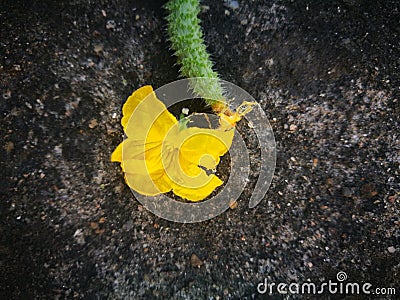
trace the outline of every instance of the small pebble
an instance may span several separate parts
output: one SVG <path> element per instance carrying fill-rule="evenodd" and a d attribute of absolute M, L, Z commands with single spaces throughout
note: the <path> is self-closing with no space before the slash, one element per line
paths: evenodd
<path fill-rule="evenodd" d="M 314 168 L 318 166 L 319 160 L 318 158 L 313 158 L 313 166 Z"/>
<path fill-rule="evenodd" d="M 199 8 L 201 8 L 201 12 L 204 13 L 210 10 L 210 7 L 206 5 L 203 5 Z"/>
<path fill-rule="evenodd" d="M 394 203 L 396 199 L 396 196 L 394 195 L 390 195 L 392 196 L 389 196 L 387 200 L 389 201 L 387 202 Z"/>
<path fill-rule="evenodd" d="M 203 262 L 196 254 L 192 254 L 190 260 L 190 264 L 194 267 L 200 268 L 203 264 Z"/>
<path fill-rule="evenodd" d="M 132 220 L 128 220 L 122 227 L 125 231 L 131 231 L 133 229 L 134 225 Z"/>
<path fill-rule="evenodd" d="M 232 199 L 231 198 L 229 205 L 230 209 L 236 209 L 238 206 L 238 202 L 236 200 Z"/>
<path fill-rule="evenodd" d="M 114 29 L 116 28 L 116 24 L 114 20 L 108 20 L 106 25 L 106 29 Z"/>
<path fill-rule="evenodd" d="M 9 142 L 5 145 L 5 149 L 8 155 L 14 148 L 14 143 L 11 141 Z"/>
<path fill-rule="evenodd" d="M 103 51 L 103 47 L 104 48 L 103 44 L 96 44 L 94 47 L 94 51 L 97 55 L 98 54 Z"/>
<path fill-rule="evenodd" d="M 82 229 L 77 229 L 74 234 L 73 236 L 78 244 L 80 245 L 84 245 L 85 243 L 85 239 L 84 234 Z"/>
<path fill-rule="evenodd" d="M 391 246 L 387 248 L 388 252 L 390 253 L 394 253 L 396 250 L 397 249 L 393 246 Z"/>
<path fill-rule="evenodd" d="M 226 6 L 234 10 L 239 8 L 239 2 L 235 0 L 226 0 L 228 1 L 224 1 L 226 2 Z"/>
<path fill-rule="evenodd" d="M 60 144 L 61 145 L 57 145 L 54 147 L 54 151 L 56 155 L 62 155 L 62 145 Z"/>
<path fill-rule="evenodd" d="M 7 91 L 3 93 L 3 97 L 6 101 L 7 100 L 11 98 L 11 92 L 12 91 L 8 90 Z"/>
<path fill-rule="evenodd" d="M 90 119 L 89 126 L 88 124 L 89 128 L 93 129 L 94 128 L 98 125 L 98 123 L 96 119 L 92 119 L 91 121 Z"/>
<path fill-rule="evenodd" d="M 99 228 L 99 224 L 96 222 L 90 222 L 90 227 L 94 230 L 98 229 Z"/>

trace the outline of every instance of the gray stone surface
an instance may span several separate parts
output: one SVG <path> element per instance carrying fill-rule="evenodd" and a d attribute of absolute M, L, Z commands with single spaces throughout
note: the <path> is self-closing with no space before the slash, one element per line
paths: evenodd
<path fill-rule="evenodd" d="M 235 208 L 210 221 L 194 224 L 172 223 L 158 218 L 146 210 L 134 199 L 121 174 L 119 166 L 108 161 L 112 150 L 122 139 L 120 120 L 122 103 L 133 90 L 149 83 L 157 88 L 178 78 L 178 70 L 166 40 L 164 12 L 159 1 L 5 1 L 0 5 L 0 132 L 1 145 L 0 152 L 0 299 L 261 299 L 256 286 L 266 278 L 271 282 L 325 282 L 335 279 L 339 271 L 346 272 L 349 282 L 369 282 L 375 287 L 396 287 L 399 295 L 399 202 L 399 158 L 400 6 L 398 1 L 236 1 L 207 1 L 203 1 L 201 17 L 209 50 L 221 77 L 244 88 L 260 102 L 274 129 L 278 152 L 277 167 L 271 187 L 262 203 L 254 209 L 246 208 L 256 179 L 254 174 Z M 249 133 L 246 140 L 256 159 L 258 142 Z M 247 123 L 241 123 L 238 130 L 248 131 Z"/>

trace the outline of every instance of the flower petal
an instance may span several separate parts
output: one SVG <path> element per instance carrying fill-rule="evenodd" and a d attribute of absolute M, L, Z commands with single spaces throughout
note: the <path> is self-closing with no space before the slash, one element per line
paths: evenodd
<path fill-rule="evenodd" d="M 186 167 L 182 160 L 183 159 L 190 161 L 198 166 L 202 166 L 208 169 L 214 169 L 218 164 L 220 160 L 220 156 L 222 156 L 227 152 L 231 145 L 234 135 L 234 131 L 233 129 L 226 131 L 215 129 L 206 129 L 194 127 L 181 132 L 180 140 L 182 141 L 180 148 L 181 166 Z"/>
<path fill-rule="evenodd" d="M 223 183 L 217 176 L 213 175 L 207 176 L 204 171 L 202 171 L 207 178 L 208 176 L 207 182 L 208 180 L 208 183 L 204 185 L 199 187 L 191 188 L 190 186 L 178 185 L 173 183 L 173 191 L 174 193 L 182 198 L 186 199 L 190 201 L 199 201 L 204 199 L 210 195 L 217 187 L 223 184 Z"/>
<path fill-rule="evenodd" d="M 146 86 L 139 89 L 130 96 L 123 108 L 123 116 L 121 123 L 128 138 L 144 142 L 144 141 L 149 142 L 162 141 L 171 127 L 178 123 L 176 119 L 167 109 L 163 102 L 158 99 L 150 86 Z"/>
<path fill-rule="evenodd" d="M 164 141 L 162 151 L 162 160 L 165 171 L 172 183 L 174 193 L 183 198 L 193 201 L 198 201 L 203 199 L 210 195 L 214 189 L 223 183 L 215 174 L 207 175 L 206 171 L 201 167 L 212 170 L 216 167 L 220 160 L 220 156 L 224 155 L 228 150 L 232 142 L 234 130 L 225 131 L 214 129 L 208 129 L 195 127 L 191 127 L 180 131 L 174 130 L 176 128 L 171 128 Z M 167 152 L 172 147 L 173 151 Z"/>
<path fill-rule="evenodd" d="M 144 195 L 156 195 L 162 193 L 169 192 L 172 188 L 171 183 L 168 177 L 166 176 L 163 168 L 155 168 L 151 170 L 147 168 L 145 160 L 137 159 L 132 159 L 124 161 L 121 165 L 125 173 L 125 179 L 129 187 L 133 188 L 136 191 Z"/>
<path fill-rule="evenodd" d="M 122 108 L 123 116 L 121 120 L 121 124 L 123 127 L 125 132 L 129 119 L 136 108 L 139 103 L 148 95 L 154 91 L 150 85 L 146 85 L 138 89 L 132 93 L 132 95 L 128 97 Z"/>
<path fill-rule="evenodd" d="M 113 152 L 111 156 L 111 161 L 114 162 L 122 162 L 122 152 L 123 142 L 121 142 Z"/>
<path fill-rule="evenodd" d="M 153 196 L 158 195 L 161 193 L 165 193 L 171 191 L 171 186 L 168 181 L 164 181 L 160 182 L 156 185 L 156 183 L 149 177 L 143 176 L 139 176 L 136 174 L 125 173 L 125 180 L 128 186 L 137 192 L 143 195 L 148 196 Z"/>

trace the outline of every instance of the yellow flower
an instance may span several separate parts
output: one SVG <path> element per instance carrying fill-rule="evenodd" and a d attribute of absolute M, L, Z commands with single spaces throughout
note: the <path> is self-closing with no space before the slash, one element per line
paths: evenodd
<path fill-rule="evenodd" d="M 127 100 L 123 107 L 123 116 L 121 122 L 127 138 L 112 152 L 111 161 L 120 162 L 127 183 L 130 187 L 141 194 L 151 196 L 172 191 L 177 195 L 191 201 L 200 201 L 210 195 L 212 191 L 223 183 L 213 172 L 220 161 L 220 156 L 224 155 L 230 147 L 234 136 L 233 126 L 243 116 L 238 114 L 234 119 L 220 117 L 220 127 L 216 129 L 210 129 L 194 127 L 182 129 L 179 123 L 176 119 L 157 98 L 151 86 L 144 86 L 133 93 Z"/>
<path fill-rule="evenodd" d="M 233 112 L 228 109 L 223 112 L 217 114 L 220 118 L 220 129 L 225 130 L 235 126 L 237 122 L 241 120 L 241 118 L 251 111 L 253 107 L 257 103 L 253 102 L 244 101 L 236 110 L 237 111 Z"/>

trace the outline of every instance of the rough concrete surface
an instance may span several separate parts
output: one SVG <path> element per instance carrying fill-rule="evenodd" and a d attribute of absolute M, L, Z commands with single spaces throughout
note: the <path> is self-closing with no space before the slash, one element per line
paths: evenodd
<path fill-rule="evenodd" d="M 193 224 L 173 223 L 159 218 L 142 207 L 125 184 L 119 166 L 109 160 L 111 152 L 123 138 L 120 122 L 122 103 L 132 91 L 148 83 L 156 88 L 179 78 L 178 69 L 166 38 L 163 1 L 97 1 L 19 1 L 3 0 L 0 5 L 0 107 L 1 119 L 0 175 L 0 299 L 264 299 L 256 290 L 260 282 L 292 283 L 337 281 L 337 272 L 346 272 L 348 282 L 371 283 L 372 287 L 395 287 L 397 296 L 322 294 L 322 299 L 394 299 L 400 295 L 400 169 L 399 115 L 400 63 L 400 5 L 398 1 L 316 0 L 202 1 L 201 19 L 209 52 L 221 77 L 242 87 L 257 99 L 271 122 L 277 145 L 277 165 L 272 184 L 264 200 L 253 210 L 246 206 L 257 176 L 252 176 L 236 207 L 209 221 Z M 257 152 L 257 141 L 249 134 L 245 141 Z M 298 298 L 273 292 L 272 298 Z M 246 132 L 246 123 L 238 125 Z"/>

